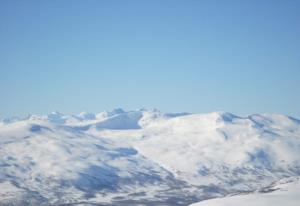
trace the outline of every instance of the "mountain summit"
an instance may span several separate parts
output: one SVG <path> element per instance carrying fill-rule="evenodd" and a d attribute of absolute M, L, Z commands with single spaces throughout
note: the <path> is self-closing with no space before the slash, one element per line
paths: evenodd
<path fill-rule="evenodd" d="M 206 199 L 240 193 L 246 193 L 260 190 L 270 187 L 276 182 L 284 178 L 296 177 L 300 175 L 300 120 L 287 116 L 274 114 L 270 115 L 258 114 L 242 117 L 227 112 L 216 112 L 205 114 L 176 113 L 170 114 L 154 110 L 125 111 L 121 109 L 117 109 L 110 112 L 104 112 L 96 114 L 84 113 L 77 115 L 65 115 L 57 112 L 42 116 L 33 115 L 24 119 L 14 118 L 10 120 L 6 119 L 0 123 L 0 205 L 73 205 L 77 204 L 122 205 L 186 205 Z"/>

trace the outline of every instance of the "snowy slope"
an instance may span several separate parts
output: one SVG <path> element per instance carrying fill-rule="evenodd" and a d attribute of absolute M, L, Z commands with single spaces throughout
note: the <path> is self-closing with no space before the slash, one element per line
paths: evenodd
<path fill-rule="evenodd" d="M 266 206 L 270 205 L 275 206 L 280 206 L 284 205 L 291 206 L 298 206 L 300 201 L 300 183 L 299 179 L 297 180 L 293 180 L 292 182 L 282 183 L 269 189 L 273 190 L 273 192 L 263 193 L 256 193 L 245 195 L 238 195 L 229 197 L 212 199 L 193 204 L 190 206 L 241 206 L 239 205 L 248 206 Z"/>
<path fill-rule="evenodd" d="M 167 114 L 154 110 L 125 111 L 118 109 L 113 111 L 94 114 L 84 112 L 77 115 L 66 115 L 56 112 L 42 116 L 32 115 L 25 118 L 6 119 L 0 122 L 0 205 L 55 205 L 85 203 L 96 203 L 108 205 L 186 205 L 205 199 L 239 193 L 252 192 L 269 186 L 273 183 L 287 177 L 300 176 L 300 121 L 284 115 L 253 115 L 246 117 L 239 117 L 230 113 L 220 112 L 205 114 L 191 114 L 185 113 Z"/>

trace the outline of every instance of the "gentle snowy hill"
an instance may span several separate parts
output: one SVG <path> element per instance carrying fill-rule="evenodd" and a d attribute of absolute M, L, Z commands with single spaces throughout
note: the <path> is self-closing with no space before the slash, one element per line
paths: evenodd
<path fill-rule="evenodd" d="M 212 199 L 193 204 L 190 206 L 242 206 L 240 205 L 247 206 L 280 206 L 284 205 L 291 206 L 298 206 L 300 201 L 300 179 L 294 179 L 284 183 L 282 181 L 275 186 L 268 189 L 274 192 L 259 192 L 251 194 L 245 195 L 238 195 L 229 197 Z"/>
<path fill-rule="evenodd" d="M 247 117 L 239 117 L 230 113 L 220 112 L 205 114 L 191 114 L 185 113 L 165 114 L 155 110 L 124 111 L 120 108 L 110 112 L 105 112 L 94 114 L 84 112 L 77 115 L 66 115 L 56 112 L 42 116 L 32 115 L 22 119 L 18 118 L 6 119 L 0 122 L 0 205 L 64 205 L 68 204 L 139 205 L 187 205 L 201 200 L 233 194 L 253 192 L 268 187 L 284 178 L 296 177 L 300 175 L 300 120 L 282 115 L 251 115 Z"/>

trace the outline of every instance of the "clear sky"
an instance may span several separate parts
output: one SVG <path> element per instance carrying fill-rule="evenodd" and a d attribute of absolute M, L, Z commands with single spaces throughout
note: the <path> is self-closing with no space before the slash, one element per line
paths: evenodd
<path fill-rule="evenodd" d="M 0 0 L 0 117 L 31 114 L 42 114 L 57 110 L 66 113 L 77 113 L 81 111 L 97 112 L 118 107 L 131 110 L 142 108 L 156 108 L 168 112 L 199 112 L 226 111 L 241 115 L 253 113 L 280 113 L 300 117 L 300 1 L 294 0 L 181 0 L 80 0 L 50 0 L 46 1 L 36 0 Z"/>

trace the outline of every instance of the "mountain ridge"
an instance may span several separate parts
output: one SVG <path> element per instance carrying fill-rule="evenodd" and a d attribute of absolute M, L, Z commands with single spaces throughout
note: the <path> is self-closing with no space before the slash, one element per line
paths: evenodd
<path fill-rule="evenodd" d="M 256 114 L 242 117 L 226 112 L 214 112 L 206 114 L 174 113 L 163 113 L 157 110 L 148 110 L 126 111 L 120 109 L 96 114 L 82 113 L 78 115 L 66 115 L 56 112 L 49 115 L 38 116 L 34 115 L 22 120 L 9 122 L 1 121 L 0 126 L 0 188 L 7 188 L 0 190 L 0 203 L 11 205 L 26 205 L 73 204 L 83 202 L 87 204 L 124 205 L 186 205 L 202 200 L 215 197 L 221 197 L 229 194 L 255 191 L 268 186 L 282 178 L 300 176 L 300 121 L 289 116 L 273 114 L 269 115 Z"/>

